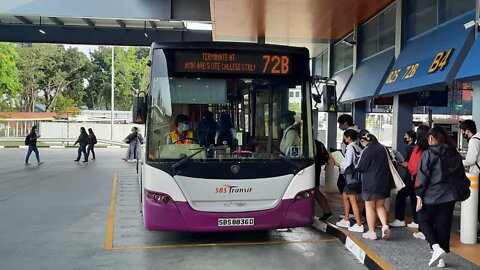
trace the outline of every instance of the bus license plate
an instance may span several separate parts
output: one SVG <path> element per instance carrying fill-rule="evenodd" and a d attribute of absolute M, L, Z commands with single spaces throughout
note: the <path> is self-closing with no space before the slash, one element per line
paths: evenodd
<path fill-rule="evenodd" d="M 254 218 L 222 218 L 218 219 L 218 226 L 253 226 L 254 224 Z"/>

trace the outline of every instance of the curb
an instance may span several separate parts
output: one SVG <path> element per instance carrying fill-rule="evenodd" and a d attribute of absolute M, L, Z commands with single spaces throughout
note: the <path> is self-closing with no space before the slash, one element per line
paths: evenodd
<path fill-rule="evenodd" d="M 116 149 L 120 149 L 121 147 L 122 146 L 112 145 L 107 145 L 107 147 L 105 148 L 110 149 L 108 148 L 112 149 L 110 148 Z"/>
<path fill-rule="evenodd" d="M 63 149 L 66 147 L 62 145 L 52 146 L 54 145 L 48 147 L 51 149 Z"/>
<path fill-rule="evenodd" d="M 371 270 L 389 270 L 394 268 L 389 265 L 372 251 L 370 250 L 362 243 L 354 237 L 348 232 L 332 224 L 318 220 L 318 217 L 315 217 L 315 220 L 312 226 L 317 229 L 339 239 L 339 240 L 350 252 L 353 255 L 364 265 Z"/>

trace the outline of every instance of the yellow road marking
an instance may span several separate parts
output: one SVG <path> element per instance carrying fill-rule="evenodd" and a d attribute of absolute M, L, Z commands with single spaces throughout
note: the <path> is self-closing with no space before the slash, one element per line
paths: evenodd
<path fill-rule="evenodd" d="M 394 268 L 389 265 L 383 260 L 374 252 L 368 248 L 367 247 L 366 245 L 359 240 L 352 234 L 348 231 L 343 229 L 344 228 L 337 228 L 340 230 L 354 242 L 374 261 L 384 270 L 390 270 Z"/>
<path fill-rule="evenodd" d="M 116 196 L 118 177 L 118 173 L 114 171 L 114 177 L 112 189 L 111 194 L 110 205 L 110 209 L 109 209 L 107 226 L 104 246 L 105 250 L 109 250 L 109 251 L 113 249 L 113 245 L 114 225 L 115 205 L 116 203 Z"/>
<path fill-rule="evenodd" d="M 256 242 L 249 242 L 227 243 L 214 243 L 192 244 L 169 245 L 147 246 L 121 246 L 111 248 L 114 250 L 131 250 L 154 249 L 167 249 L 179 248 L 202 247 L 211 247 L 232 246 L 236 246 L 259 245 L 265 245 L 286 244 L 290 244 L 305 243 L 310 244 L 319 243 L 334 242 L 339 239 L 333 238 L 332 239 L 312 240 L 285 241 Z"/>

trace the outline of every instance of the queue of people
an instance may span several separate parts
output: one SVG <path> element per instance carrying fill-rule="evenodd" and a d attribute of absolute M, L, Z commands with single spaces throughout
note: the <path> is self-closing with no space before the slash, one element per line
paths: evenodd
<path fill-rule="evenodd" d="M 457 201 L 462 201 L 469 197 L 465 168 L 468 168 L 469 172 L 478 174 L 480 170 L 480 136 L 473 121 L 468 119 L 460 124 L 463 137 L 470 141 L 466 158 L 462 164 L 462 158 L 451 139 L 441 127 L 430 128 L 423 125 L 419 126 L 416 131 L 408 131 L 404 136 L 406 147 L 401 155 L 404 159 L 398 160 L 382 145 L 374 135 L 365 130 L 360 131 L 353 123 L 353 119 L 348 115 L 341 115 L 339 119 L 339 128 L 343 130 L 342 151 L 346 156 L 341 163 L 335 161 L 334 165 L 340 168 L 341 177 L 338 179 L 345 182 L 337 184 L 343 196 L 344 213 L 336 225 L 355 232 L 362 232 L 362 237 L 371 240 L 375 240 L 379 238 L 375 231 L 377 216 L 381 224 L 381 238 L 386 239 L 391 237 L 390 227 L 405 227 L 418 228 L 418 232 L 414 233 L 414 237 L 426 240 L 433 255 L 427 265 L 432 266 L 445 267 L 445 258 L 450 249 L 449 245 L 454 206 Z M 396 197 L 395 218 L 391 223 L 387 222 L 387 211 L 385 207 L 385 200 L 390 197 L 391 189 L 396 188 L 395 175 L 388 163 L 396 162 L 396 167 L 401 173 L 403 184 Z M 409 196 L 414 220 L 410 224 L 405 224 L 405 200 Z M 368 228 L 365 233 L 361 217 L 358 197 L 362 198 L 365 203 L 366 220 Z M 331 216 L 330 208 L 322 206 L 325 215 Z M 353 209 L 354 222 L 352 226 L 350 219 L 350 209 Z"/>

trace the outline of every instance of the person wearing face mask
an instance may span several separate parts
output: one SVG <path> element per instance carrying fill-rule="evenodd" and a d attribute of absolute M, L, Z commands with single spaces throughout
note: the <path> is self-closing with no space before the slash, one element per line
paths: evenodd
<path fill-rule="evenodd" d="M 407 227 L 418 228 L 418 222 L 416 212 L 415 210 L 416 206 L 416 198 L 414 186 L 414 182 L 411 175 L 408 170 L 404 169 L 405 173 L 402 178 L 406 186 L 398 192 L 396 199 L 395 208 L 395 220 L 389 223 L 390 226 L 395 227 L 402 227 L 406 226 L 405 220 L 405 216 L 406 198 L 409 197 L 410 199 L 411 206 L 413 218 L 413 222 L 407 225 L 409 226 Z M 415 146 L 416 138 L 416 131 L 410 130 L 404 134 L 404 141 L 407 145 L 404 150 L 402 154 L 405 158 L 404 162 L 398 164 L 406 169 L 408 166 L 408 161 L 409 161 Z"/>
<path fill-rule="evenodd" d="M 291 151 L 293 146 L 299 146 L 300 140 L 300 136 L 295 124 L 295 112 L 291 111 L 286 112 L 288 113 L 283 114 L 281 118 L 281 122 L 280 126 L 283 131 L 283 135 L 280 144 L 279 149 L 281 154 L 286 157 L 292 157 L 293 153 Z"/>
<path fill-rule="evenodd" d="M 338 124 L 339 124 L 338 127 L 340 130 L 345 131 L 351 129 L 355 130 L 356 132 L 360 132 L 360 130 L 353 122 L 353 118 L 352 116 L 347 114 L 342 114 L 344 115 L 340 115 L 337 120 Z M 342 141 L 341 146 L 341 150 L 343 155 L 344 154 L 345 156 L 346 150 L 346 144 Z"/>
<path fill-rule="evenodd" d="M 137 127 L 132 127 L 131 132 L 124 140 L 124 142 L 128 143 L 129 145 L 125 158 L 123 158 L 124 160 L 129 161 L 135 160 L 139 158 L 140 148 L 141 148 L 141 144 L 143 144 L 143 138 L 139 131 Z"/>
<path fill-rule="evenodd" d="M 457 151 L 453 141 L 441 127 L 435 127 L 430 129 L 427 135 L 429 147 L 423 154 L 421 158 L 418 170 L 418 184 L 416 188 L 418 216 L 420 227 L 433 251 L 432 256 L 428 265 L 431 266 L 445 267 L 445 256 L 450 250 L 450 240 L 452 221 L 455 202 L 461 200 L 462 196 L 458 188 L 459 183 L 460 173 L 466 178 L 461 155 Z"/>
<path fill-rule="evenodd" d="M 175 119 L 175 124 L 176 128 L 173 132 L 172 130 L 169 134 L 169 137 L 167 141 L 168 144 L 191 144 L 195 142 L 194 137 L 194 133 L 190 130 L 189 119 L 187 115 L 183 114 L 178 114 Z"/>
<path fill-rule="evenodd" d="M 465 160 L 463 160 L 463 165 L 467 168 L 469 173 L 478 175 L 480 172 L 480 132 L 477 133 L 476 123 L 472 120 L 465 120 L 460 123 L 459 127 L 462 133 L 463 138 L 468 139 L 468 148 Z M 479 199 L 478 216 L 478 220 L 480 223 L 480 201 Z"/>
<path fill-rule="evenodd" d="M 215 134 L 215 139 L 214 137 L 215 145 L 221 146 L 219 145 L 228 145 L 232 150 L 235 146 L 234 143 L 236 135 L 236 131 L 232 126 L 232 121 L 230 115 L 226 114 L 222 114 L 224 115 L 221 115 L 219 123 L 217 132 Z"/>
<path fill-rule="evenodd" d="M 357 200 L 357 195 L 360 194 L 360 190 L 353 189 L 346 185 L 343 190 L 342 194 L 344 206 L 344 218 L 336 223 L 337 226 L 342 227 L 348 228 L 349 231 L 358 232 L 364 232 L 364 228 L 361 222 L 361 215 Z M 335 162 L 335 166 L 339 167 L 342 173 L 346 179 L 353 176 L 354 172 L 355 165 L 362 150 L 357 144 L 356 142 L 358 134 L 355 130 L 349 129 L 344 132 L 343 137 L 343 142 L 347 145 L 346 150 L 346 154 L 345 158 L 341 164 Z M 348 218 L 350 210 L 350 205 L 351 205 L 355 218 L 356 224 L 350 227 L 350 222 Z"/>
<path fill-rule="evenodd" d="M 368 231 L 362 234 L 363 239 L 377 240 L 377 236 L 375 232 L 375 226 L 377 215 L 380 220 L 382 225 L 382 238 L 385 239 L 389 238 L 391 233 L 387 221 L 387 212 L 385 208 L 385 201 L 390 195 L 392 178 L 392 174 L 388 165 L 388 156 L 386 148 L 378 142 L 378 140 L 373 134 L 367 133 L 361 138 L 360 142 L 365 148 L 362 152 L 357 166 L 357 170 L 362 173 L 362 196 L 365 202 L 368 227 Z"/>

